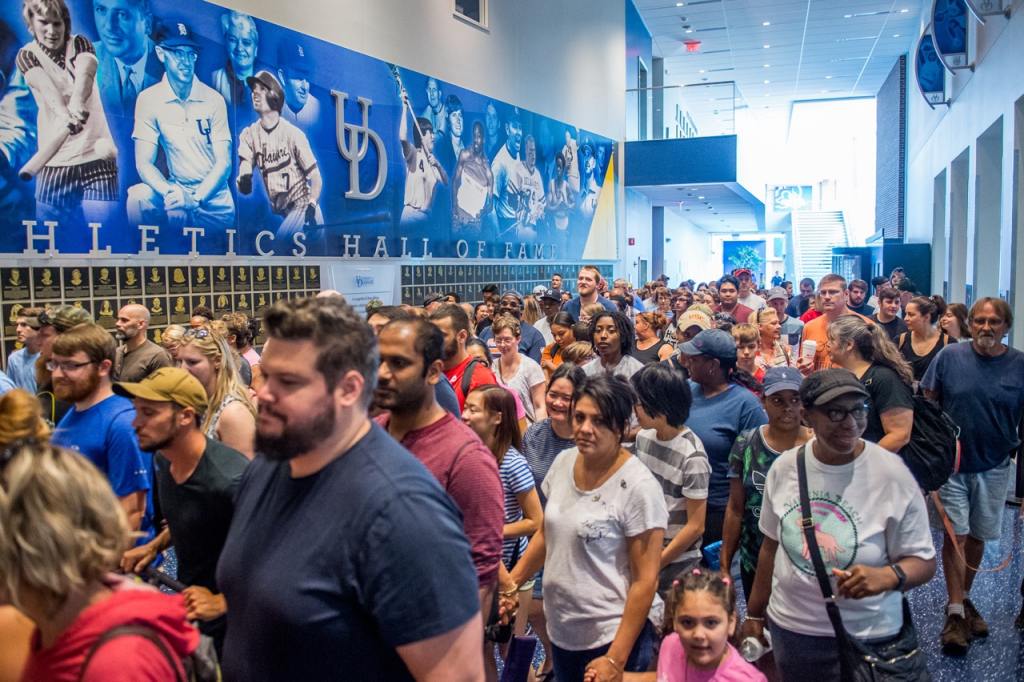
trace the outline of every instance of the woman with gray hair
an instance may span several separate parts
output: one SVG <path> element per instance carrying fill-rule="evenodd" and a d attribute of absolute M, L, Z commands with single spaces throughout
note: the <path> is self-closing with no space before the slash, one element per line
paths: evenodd
<path fill-rule="evenodd" d="M 23 679 L 59 682 L 140 679 L 167 681 L 183 679 L 186 672 L 180 660 L 192 654 L 198 646 L 199 632 L 185 621 L 185 605 L 181 596 L 170 596 L 109 573 L 131 541 L 127 520 L 105 477 L 90 462 L 78 454 L 32 439 L 14 442 L 0 453 L 0 602 L 10 603 L 36 625 Z"/>

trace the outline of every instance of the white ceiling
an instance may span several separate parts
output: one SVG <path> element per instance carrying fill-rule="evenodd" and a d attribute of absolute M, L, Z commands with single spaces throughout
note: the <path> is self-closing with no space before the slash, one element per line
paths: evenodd
<path fill-rule="evenodd" d="M 715 183 L 710 184 L 646 186 L 631 186 L 630 189 L 642 192 L 653 204 L 677 211 L 681 216 L 701 229 L 708 232 L 731 231 L 758 231 L 757 205 L 751 203 L 745 192 L 731 183 Z M 759 209 L 763 216 L 763 206 Z"/>
<path fill-rule="evenodd" d="M 666 70 L 665 85 L 690 85 L 734 80 L 738 87 L 737 107 L 788 107 L 796 100 L 874 96 L 892 68 L 897 57 L 911 51 L 919 28 L 921 0 L 694 0 L 680 3 L 673 0 L 634 0 L 654 39 L 654 55 L 663 57 Z M 687 53 L 684 40 L 701 40 L 699 52 Z"/>

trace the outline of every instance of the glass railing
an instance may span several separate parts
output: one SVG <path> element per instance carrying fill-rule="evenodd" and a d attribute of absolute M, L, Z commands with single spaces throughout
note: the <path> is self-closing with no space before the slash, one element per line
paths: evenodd
<path fill-rule="evenodd" d="M 684 85 L 626 89 L 626 141 L 688 138 L 736 134 L 736 113 L 742 98 L 734 81 L 724 81 Z"/>

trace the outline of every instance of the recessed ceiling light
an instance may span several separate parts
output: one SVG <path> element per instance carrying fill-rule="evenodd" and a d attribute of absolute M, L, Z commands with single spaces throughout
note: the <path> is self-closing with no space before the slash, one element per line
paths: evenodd
<path fill-rule="evenodd" d="M 769 64 L 763 64 L 763 68 L 769 68 L 772 66 Z"/>
<path fill-rule="evenodd" d="M 821 90 L 820 93 L 823 94 L 827 93 L 829 91 L 827 90 Z"/>
<path fill-rule="evenodd" d="M 699 72 L 701 74 L 705 73 L 705 70 L 704 69 L 700 69 Z"/>
<path fill-rule="evenodd" d="M 769 21 L 765 21 L 761 23 L 763 27 L 767 27 L 771 25 L 771 22 Z"/>
<path fill-rule="evenodd" d="M 763 81 L 763 84 L 768 85 L 766 84 L 770 84 L 771 81 L 766 79 L 766 80 Z"/>
<path fill-rule="evenodd" d="M 845 18 L 847 19 L 852 18 L 853 15 L 851 14 L 845 14 L 844 17 Z"/>
<path fill-rule="evenodd" d="M 694 32 L 695 31 L 691 28 L 687 28 L 689 29 L 685 29 L 685 33 L 688 34 L 690 34 Z"/>
<path fill-rule="evenodd" d="M 678 7 L 682 7 L 684 6 L 684 2 L 677 2 L 675 6 Z"/>
<path fill-rule="evenodd" d="M 899 10 L 899 13 L 903 14 L 909 12 L 909 9 L 905 8 Z"/>
<path fill-rule="evenodd" d="M 703 201 L 705 197 L 703 196 L 698 196 L 697 199 Z"/>
<path fill-rule="evenodd" d="M 769 44 L 764 44 L 763 47 L 763 49 L 768 49 L 772 46 Z"/>
<path fill-rule="evenodd" d="M 893 38 L 900 38 L 901 36 L 901 34 L 896 33 L 898 34 L 893 34 Z"/>
<path fill-rule="evenodd" d="M 825 79 L 832 79 L 833 76 L 831 75 L 827 75 L 826 74 Z"/>

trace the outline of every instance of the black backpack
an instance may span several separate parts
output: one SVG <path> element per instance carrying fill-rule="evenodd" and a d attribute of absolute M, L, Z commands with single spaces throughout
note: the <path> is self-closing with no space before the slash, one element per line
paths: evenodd
<path fill-rule="evenodd" d="M 937 490 L 947 481 L 950 475 L 959 469 L 960 459 L 959 428 L 938 403 L 920 395 L 914 395 L 914 405 L 913 424 L 910 441 L 898 452 L 922 489 L 927 492 Z"/>
<path fill-rule="evenodd" d="M 468 395 L 472 381 L 472 377 L 476 366 L 484 363 L 477 358 L 472 358 L 468 364 L 461 378 L 460 386 L 463 399 Z"/>

